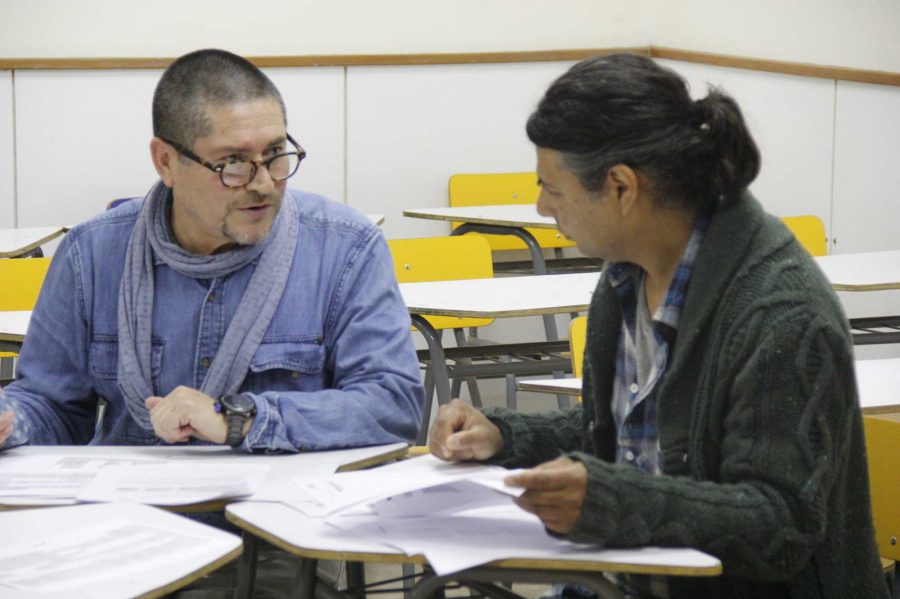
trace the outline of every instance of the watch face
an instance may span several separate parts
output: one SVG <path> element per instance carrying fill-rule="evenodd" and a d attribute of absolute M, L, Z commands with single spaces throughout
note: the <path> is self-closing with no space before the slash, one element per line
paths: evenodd
<path fill-rule="evenodd" d="M 255 405 L 252 399 L 246 396 L 238 394 L 230 394 L 222 397 L 220 401 L 227 411 L 233 413 L 251 413 L 255 411 Z"/>

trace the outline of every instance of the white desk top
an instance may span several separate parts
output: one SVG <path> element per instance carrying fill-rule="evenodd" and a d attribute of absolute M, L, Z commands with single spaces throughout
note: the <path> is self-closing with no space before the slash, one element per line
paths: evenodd
<path fill-rule="evenodd" d="M 322 559 L 343 559 L 355 561 L 375 561 L 385 563 L 426 563 L 421 556 L 406 556 L 394 547 L 370 538 L 365 538 L 342 531 L 281 504 L 252 502 L 240 502 L 229 505 L 226 511 L 227 518 L 242 528 L 295 554 Z M 492 566 L 520 568 L 537 567 L 551 569 L 589 571 L 622 571 L 636 573 L 715 575 L 722 570 L 718 559 L 696 550 L 679 548 L 595 549 L 573 552 L 522 547 L 522 557 L 494 562 Z M 547 536 L 542 528 L 540 534 Z"/>
<path fill-rule="evenodd" d="M 57 226 L 55 227 L 38 227 L 7 229 L 0 229 L 0 258 L 7 258 L 17 256 L 32 250 L 61 235 L 66 231 L 65 227 Z"/>
<path fill-rule="evenodd" d="M 382 214 L 369 214 L 365 215 L 376 225 L 382 225 L 385 220 L 385 216 Z"/>
<path fill-rule="evenodd" d="M 0 340 L 19 342 L 23 342 L 32 313 L 31 311 L 0 311 Z"/>
<path fill-rule="evenodd" d="M 875 252 L 844 254 L 816 257 L 816 261 L 836 291 L 873 291 L 895 289 L 900 289 L 900 250 Z"/>
<path fill-rule="evenodd" d="M 283 482 L 293 476 L 304 475 L 325 475 L 340 471 L 356 469 L 383 462 L 406 454 L 407 446 L 404 442 L 379 446 L 289 454 L 245 454 L 224 446 L 193 446 L 183 445 L 161 446 L 21 446 L 0 452 L 0 471 L 17 468 L 17 457 L 42 456 L 72 457 L 100 460 L 112 458 L 123 460 L 130 458 L 155 458 L 172 462 L 188 460 L 202 460 L 212 466 L 234 466 L 242 468 L 251 465 L 269 468 L 261 492 L 266 498 L 277 497 Z M 0 509 L 39 505 L 44 506 L 75 503 L 75 499 L 27 498 L 0 497 Z M 194 504 L 174 506 L 170 509 L 180 511 L 211 511 L 223 509 L 228 500 L 217 499 Z"/>
<path fill-rule="evenodd" d="M 492 318 L 564 313 L 586 310 L 589 306 L 592 294 L 600 277 L 600 272 L 530 276 L 410 283 L 399 284 L 400 290 L 408 309 L 412 314 Z"/>
<path fill-rule="evenodd" d="M 861 410 L 866 414 L 900 412 L 900 357 L 890 359 L 856 360 L 855 365 Z M 560 379 L 542 379 L 522 380 L 517 383 L 518 390 L 571 395 L 580 395 L 582 388 L 582 378 L 570 378 Z"/>
<path fill-rule="evenodd" d="M 505 204 L 503 205 L 489 205 L 461 207 L 420 208 L 404 210 L 403 215 L 409 217 L 437 220 L 452 221 L 513 227 L 525 227 L 551 229 L 556 229 L 555 219 L 539 215 L 534 204 Z"/>
<path fill-rule="evenodd" d="M 900 358 L 887 359 L 857 360 L 855 364 L 861 406 L 864 413 L 900 412 Z"/>
<path fill-rule="evenodd" d="M 0 530 L 3 534 L 0 559 L 0 595 L 6 599 L 71 599 L 159 597 L 173 591 L 237 558 L 243 549 L 241 539 L 234 535 L 158 509 L 136 504 L 115 503 L 28 510 L 0 513 Z M 98 528 L 109 528 L 110 534 L 90 543 L 90 550 L 84 547 L 85 537 L 79 544 L 71 535 Z M 113 531 L 126 531 L 141 534 L 140 543 L 122 547 Z M 3 559 L 18 547 L 35 551 L 15 564 Z M 4 584 L 11 576 L 20 578 L 20 585 L 38 585 L 38 588 L 13 588 Z M 29 571 L 36 573 L 33 578 L 22 580 Z M 41 555 L 48 563 L 34 563 Z M 110 555 L 119 555 L 120 561 L 110 559 Z M 67 536 L 70 544 L 64 544 Z"/>

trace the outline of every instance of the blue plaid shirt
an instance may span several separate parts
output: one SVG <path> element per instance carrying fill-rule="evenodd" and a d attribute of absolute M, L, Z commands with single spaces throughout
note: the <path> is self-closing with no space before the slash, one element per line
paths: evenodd
<path fill-rule="evenodd" d="M 701 216 L 696 219 L 693 231 L 663 301 L 652 316 L 652 334 L 647 338 L 640 337 L 638 329 L 641 318 L 649 318 L 644 297 L 644 270 L 633 263 L 614 263 L 609 266 L 607 275 L 620 300 L 623 315 L 622 330 L 619 340 L 612 405 L 617 431 L 617 463 L 628 463 L 646 472 L 658 474 L 662 468 L 657 425 L 658 392 L 657 383 L 666 369 L 671 345 L 674 340 L 697 253 L 709 222 L 709 217 Z M 652 363 L 640 369 L 644 376 L 639 376 L 639 361 L 641 356 L 652 356 Z M 639 308 L 644 310 L 644 315 L 639 314 Z"/>

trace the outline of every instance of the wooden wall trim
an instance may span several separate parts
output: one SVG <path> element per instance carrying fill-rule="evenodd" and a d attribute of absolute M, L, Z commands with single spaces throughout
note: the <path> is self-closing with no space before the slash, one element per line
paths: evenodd
<path fill-rule="evenodd" d="M 896 86 L 900 86 L 900 73 L 858 69 L 774 60 L 740 57 L 651 46 L 650 55 L 655 58 L 667 59 L 712 65 L 827 79 Z"/>
<path fill-rule="evenodd" d="M 575 61 L 597 55 L 619 52 L 631 52 L 650 56 L 650 48 L 646 46 L 600 49 L 582 49 L 478 53 L 390 54 L 277 56 L 247 57 L 259 67 L 374 66 L 503 63 L 563 61 Z M 165 68 L 174 58 L 34 58 L 6 59 L 0 58 L 0 70 L 96 70 L 119 69 L 154 69 Z"/>
<path fill-rule="evenodd" d="M 331 67 L 472 64 L 564 61 L 576 61 L 592 56 L 617 52 L 633 52 L 657 58 L 809 77 L 895 86 L 900 86 L 900 73 L 725 55 L 653 46 L 632 47 L 480 53 L 389 54 L 283 56 L 267 56 L 249 57 L 259 67 L 302 67 L 325 66 Z M 169 65 L 173 58 L 32 58 L 10 59 L 0 58 L 0 70 L 98 70 L 121 69 L 162 69 Z"/>

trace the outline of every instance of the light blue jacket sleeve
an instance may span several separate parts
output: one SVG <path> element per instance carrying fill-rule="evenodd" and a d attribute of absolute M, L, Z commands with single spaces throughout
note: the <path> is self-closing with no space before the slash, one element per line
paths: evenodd
<path fill-rule="evenodd" d="M 44 445 L 88 443 L 93 433 L 98 397 L 94 391 L 89 374 L 86 338 L 88 334 L 84 318 L 84 295 L 77 273 L 79 258 L 76 247 L 65 237 L 51 264 L 30 321 L 24 344 L 17 363 L 16 380 L 10 384 L 0 398 L 0 411 L 12 410 L 15 417 L 14 434 L 6 443 L 6 448 L 26 443 Z"/>

